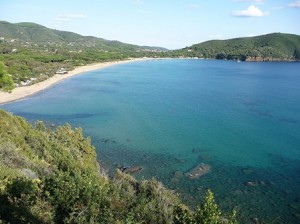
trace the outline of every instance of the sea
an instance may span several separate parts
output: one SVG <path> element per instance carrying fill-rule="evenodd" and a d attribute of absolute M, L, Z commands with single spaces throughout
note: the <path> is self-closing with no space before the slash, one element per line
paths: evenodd
<path fill-rule="evenodd" d="M 138 179 L 154 178 L 162 182 L 167 187 L 179 194 L 183 201 L 193 208 L 200 204 L 207 189 L 211 189 L 219 206 L 226 213 L 236 209 L 240 223 L 300 223 L 300 63 L 290 62 L 242 62 L 213 60 L 165 59 L 140 61 L 120 64 L 75 76 L 34 95 L 18 101 L 1 105 L 0 108 L 24 117 L 32 123 L 38 120 L 43 120 L 51 127 L 68 123 L 75 127 L 82 127 L 85 136 L 90 136 L 95 147 L 102 169 L 112 176 L 117 168 L 143 168 L 138 172 L 132 174 Z M 194 168 L 204 166 L 209 170 L 191 179 L 189 175 Z"/>

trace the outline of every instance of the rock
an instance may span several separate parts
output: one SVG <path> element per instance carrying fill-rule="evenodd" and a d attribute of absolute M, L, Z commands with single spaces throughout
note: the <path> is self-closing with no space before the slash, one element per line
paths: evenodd
<path fill-rule="evenodd" d="M 209 172 L 211 168 L 209 165 L 202 163 L 200 164 L 195 167 L 189 172 L 188 172 L 185 174 L 188 178 L 193 179 L 197 179 L 202 176 Z"/>
<path fill-rule="evenodd" d="M 293 203 L 289 204 L 289 207 L 296 210 L 296 211 L 300 211 L 300 204 L 298 203 Z"/>
<path fill-rule="evenodd" d="M 238 190 L 233 191 L 232 194 L 238 196 L 239 195 L 243 195 L 244 192 L 243 191 L 238 189 Z"/>
<path fill-rule="evenodd" d="M 245 183 L 246 186 L 257 187 L 258 185 L 259 184 L 255 181 L 249 181 Z"/>
<path fill-rule="evenodd" d="M 174 178 L 175 178 L 179 179 L 183 177 L 183 172 L 179 171 L 176 171 L 174 174 Z"/>
<path fill-rule="evenodd" d="M 206 189 L 204 189 L 202 188 L 204 187 L 197 187 L 197 191 L 202 192 Z"/>
<path fill-rule="evenodd" d="M 200 155 L 198 158 L 202 160 L 207 160 L 211 159 L 211 156 L 207 155 Z"/>
<path fill-rule="evenodd" d="M 292 193 L 292 191 L 288 190 L 283 190 L 283 193 L 286 195 L 288 195 Z"/>
<path fill-rule="evenodd" d="M 255 224 L 260 224 L 260 222 L 258 218 L 254 218 L 252 219 Z"/>
<path fill-rule="evenodd" d="M 260 186 L 266 186 L 266 185 L 265 181 L 259 180 L 255 180 L 257 181 L 249 181 L 244 184 L 247 186 L 255 187 Z"/>
<path fill-rule="evenodd" d="M 300 213 L 295 213 L 293 214 L 297 219 L 298 220 L 300 221 Z"/>
<path fill-rule="evenodd" d="M 143 168 L 138 166 L 134 166 L 136 167 L 123 167 L 119 169 L 124 173 L 128 174 L 132 174 L 143 170 Z"/>
<path fill-rule="evenodd" d="M 173 183 L 178 183 L 180 180 L 176 178 L 172 178 L 169 180 Z"/>
<path fill-rule="evenodd" d="M 193 148 L 192 151 L 192 153 L 197 153 L 205 151 L 205 149 L 199 148 Z"/>
<path fill-rule="evenodd" d="M 242 168 L 241 170 L 243 174 L 247 175 L 253 173 L 253 170 L 249 168 Z"/>
<path fill-rule="evenodd" d="M 260 180 L 258 181 L 260 186 L 265 186 L 266 185 L 265 181 Z"/>
<path fill-rule="evenodd" d="M 104 143 L 109 143 L 110 139 L 102 139 L 101 142 Z"/>
<path fill-rule="evenodd" d="M 174 159 L 179 163 L 185 163 L 185 160 L 177 158 Z"/>

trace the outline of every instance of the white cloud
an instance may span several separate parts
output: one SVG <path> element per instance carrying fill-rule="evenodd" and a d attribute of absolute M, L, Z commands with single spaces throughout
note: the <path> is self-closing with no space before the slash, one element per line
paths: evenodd
<path fill-rule="evenodd" d="M 296 8 L 300 8 L 300 0 L 296 0 L 296 1 L 290 3 L 289 6 L 290 7 Z"/>
<path fill-rule="evenodd" d="M 250 5 L 247 9 L 243 10 L 236 11 L 232 13 L 232 16 L 239 17 L 260 17 L 265 16 L 269 14 L 269 12 L 264 12 L 259 9 L 259 8 L 253 5 Z"/>

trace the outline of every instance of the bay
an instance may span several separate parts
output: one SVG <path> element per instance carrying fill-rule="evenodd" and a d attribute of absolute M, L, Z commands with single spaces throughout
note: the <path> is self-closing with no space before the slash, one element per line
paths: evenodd
<path fill-rule="evenodd" d="M 59 125 L 68 122 L 74 127 L 81 126 L 85 134 L 91 136 L 103 168 L 111 173 L 118 167 L 142 166 L 144 170 L 134 175 L 138 178 L 156 178 L 172 189 L 176 190 L 189 205 L 194 206 L 199 203 L 207 188 L 212 189 L 221 207 L 228 211 L 235 208 L 238 212 L 241 223 L 252 223 L 258 220 L 269 223 L 300 223 L 300 64 L 275 62 L 271 63 L 239 63 L 231 61 L 201 60 L 151 60 L 118 65 L 80 75 L 67 80 L 26 99 L 2 105 L 1 108 L 22 116 L 30 121 L 43 120 L 49 124 Z M 197 179 L 189 179 L 185 174 L 201 163 L 209 165 L 211 171 Z"/>

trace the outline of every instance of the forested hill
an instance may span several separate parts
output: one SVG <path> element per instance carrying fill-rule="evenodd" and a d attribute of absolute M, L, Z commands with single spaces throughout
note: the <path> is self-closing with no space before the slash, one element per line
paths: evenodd
<path fill-rule="evenodd" d="M 187 57 L 212 58 L 219 59 L 253 61 L 272 61 L 276 60 L 283 61 L 296 60 L 300 60 L 300 36 L 298 35 L 278 33 L 269 34 L 260 36 L 230 39 L 228 40 L 213 40 L 193 45 L 189 47 L 176 51 L 175 52 L 177 55 Z"/>
<path fill-rule="evenodd" d="M 16 86 L 30 85 L 44 80 L 54 75 L 59 71 L 71 71 L 74 67 L 94 63 L 127 59 L 133 57 L 143 57 L 147 56 L 152 57 L 166 49 L 158 47 L 141 46 L 123 43 L 118 41 L 111 41 L 90 36 L 83 36 L 75 33 L 50 29 L 40 25 L 32 23 L 20 23 L 14 24 L 0 20 L 0 89 L 9 91 Z M 3 80 L 3 73 L 5 73 L 5 80 Z"/>
<path fill-rule="evenodd" d="M 167 49 L 159 47 L 140 46 L 136 45 L 128 44 L 117 41 L 112 41 L 99 38 L 91 36 L 83 36 L 72 32 L 62 31 L 51 29 L 38 24 L 26 22 L 20 23 L 15 23 L 15 24 L 3 21 L 0 21 L 0 38 L 8 39 L 13 40 L 16 42 L 21 41 L 23 45 L 27 45 L 32 44 L 38 45 L 40 44 L 48 46 L 59 47 L 78 48 L 87 47 L 87 48 L 91 47 L 106 51 L 146 51 L 150 50 L 157 51 L 163 51 Z"/>

